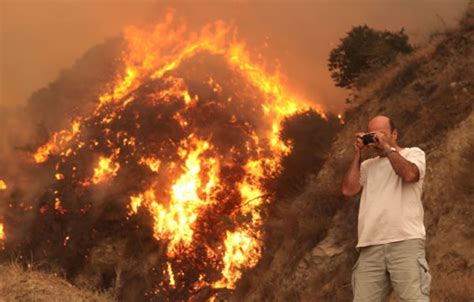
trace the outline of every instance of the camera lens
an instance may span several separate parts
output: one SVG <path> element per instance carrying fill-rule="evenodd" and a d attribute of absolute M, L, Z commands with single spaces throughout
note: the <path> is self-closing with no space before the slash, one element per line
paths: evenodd
<path fill-rule="evenodd" d="M 374 138 L 374 134 L 372 133 L 367 133 L 369 134 L 365 134 L 362 138 L 363 144 L 366 145 L 370 144 L 371 143 L 375 142 Z"/>

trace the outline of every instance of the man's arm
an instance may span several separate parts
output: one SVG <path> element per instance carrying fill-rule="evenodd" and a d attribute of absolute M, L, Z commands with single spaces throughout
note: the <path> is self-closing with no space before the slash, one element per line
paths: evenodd
<path fill-rule="evenodd" d="M 415 164 L 409 161 L 397 152 L 390 152 L 387 156 L 396 174 L 400 176 L 404 182 L 416 182 L 419 180 L 420 176 L 419 170 Z"/>
<path fill-rule="evenodd" d="M 342 194 L 346 196 L 352 196 L 358 194 L 362 188 L 359 182 L 360 176 L 360 157 L 361 159 L 360 153 L 354 155 L 354 156 L 350 166 L 344 177 L 342 188 Z"/>
<path fill-rule="evenodd" d="M 342 194 L 346 196 L 352 196 L 358 194 L 362 188 L 359 182 L 360 177 L 360 173 L 361 157 L 362 149 L 365 148 L 361 138 L 364 133 L 356 133 L 356 141 L 354 144 L 355 153 L 350 166 L 344 177 L 342 188 Z"/>
<path fill-rule="evenodd" d="M 420 177 L 420 173 L 417 166 L 413 163 L 403 157 L 400 153 L 396 152 L 390 152 L 387 156 L 396 174 L 400 176 L 404 182 L 417 182 Z M 389 140 L 382 132 L 376 131 L 375 134 L 375 139 L 376 141 L 373 145 L 384 152 L 388 152 L 392 146 Z"/>

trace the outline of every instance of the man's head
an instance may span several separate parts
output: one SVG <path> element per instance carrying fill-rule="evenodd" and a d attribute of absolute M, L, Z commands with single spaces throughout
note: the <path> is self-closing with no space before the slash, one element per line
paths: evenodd
<path fill-rule="evenodd" d="M 380 115 L 373 118 L 369 121 L 367 129 L 369 133 L 372 132 L 379 131 L 385 134 L 385 135 L 394 145 L 398 145 L 397 142 L 398 136 L 398 132 L 392 120 L 389 118 L 385 116 Z"/>

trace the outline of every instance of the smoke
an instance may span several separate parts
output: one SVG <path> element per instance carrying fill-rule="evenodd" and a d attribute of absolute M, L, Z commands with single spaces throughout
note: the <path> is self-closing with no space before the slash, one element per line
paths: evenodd
<path fill-rule="evenodd" d="M 289 82 L 294 89 L 305 94 L 316 103 L 324 104 L 331 111 L 338 112 L 343 110 L 346 91 L 334 87 L 326 66 L 328 53 L 352 26 L 366 23 L 370 26 L 381 29 L 398 30 L 404 26 L 412 41 L 419 43 L 424 41 L 432 31 L 454 25 L 465 8 L 468 0 L 442 1 L 322 1 L 178 1 L 58 1 L 35 1 L 7 0 L 2 2 L 2 29 L 1 98 L 2 105 L 24 104 L 33 91 L 46 85 L 57 77 L 59 71 L 68 67 L 89 48 L 107 38 L 117 36 L 126 25 L 134 24 L 142 26 L 161 20 L 167 7 L 174 7 L 179 15 L 185 17 L 192 26 L 199 26 L 220 19 L 234 21 L 245 41 L 252 47 L 266 47 L 264 54 L 281 62 L 283 73 L 287 75 Z"/>
<path fill-rule="evenodd" d="M 0 107 L 0 128 L 3 132 L 0 136 L 0 178 L 6 185 L 6 190 L 0 190 L 0 223 L 6 223 L 8 240 L 15 245 L 22 246 L 38 209 L 38 199 L 47 187 L 54 183 L 54 165 L 48 165 L 41 167 L 35 166 L 33 155 L 39 146 L 47 142 L 54 132 L 70 127 L 71 119 L 91 111 L 99 95 L 107 88 L 107 84 L 115 78 L 121 66 L 120 53 L 122 42 L 120 38 L 107 40 L 107 41 L 90 49 L 69 68 L 62 71 L 56 80 L 32 94 L 27 104 L 16 107 L 6 106 Z M 12 250 L 17 248 L 12 246 Z"/>

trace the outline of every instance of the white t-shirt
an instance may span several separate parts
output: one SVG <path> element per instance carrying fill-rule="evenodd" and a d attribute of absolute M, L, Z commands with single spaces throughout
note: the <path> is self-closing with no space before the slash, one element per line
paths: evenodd
<path fill-rule="evenodd" d="M 406 183 L 396 174 L 387 157 L 377 157 L 363 161 L 360 168 L 360 183 L 363 187 L 360 203 L 358 222 L 358 247 L 368 246 L 418 238 L 425 239 L 424 214 L 421 200 L 423 179 L 425 175 L 425 154 L 419 147 L 403 148 L 400 153 L 404 158 L 413 163 L 418 167 L 420 177 L 418 181 L 413 183 Z"/>

